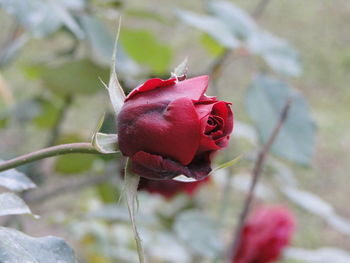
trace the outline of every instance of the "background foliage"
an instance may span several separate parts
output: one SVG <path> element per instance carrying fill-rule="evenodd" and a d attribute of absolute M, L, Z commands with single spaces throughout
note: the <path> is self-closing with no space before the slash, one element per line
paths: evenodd
<path fill-rule="evenodd" d="M 5 159 L 50 145 L 89 140 L 103 112 L 107 112 L 101 132 L 115 133 L 113 110 L 101 80 L 107 83 L 118 15 L 123 17 L 117 61 L 118 76 L 127 92 L 150 77 L 168 78 L 174 67 L 188 55 L 189 59 L 189 76 L 207 74 L 211 76 L 210 94 L 232 102 L 236 118 L 235 129 L 230 147 L 216 159 L 218 165 L 241 154 L 245 156 L 236 166 L 216 172 L 211 181 L 190 197 L 180 194 L 170 200 L 143 192 L 139 193 L 140 209 L 138 214 L 139 230 L 150 262 L 221 262 L 244 197 L 256 152 L 266 141 L 287 98 L 293 98 L 290 116 L 275 143 L 257 193 L 258 203 L 284 203 L 296 212 L 298 223 L 292 246 L 285 253 L 284 262 L 322 262 L 326 259 L 349 262 L 350 211 L 347 204 L 347 173 L 349 166 L 348 106 L 350 94 L 347 88 L 349 64 L 348 36 L 343 25 L 349 19 L 350 5 L 345 1 L 212 1 L 206 2 L 186 1 L 158 1 L 52 0 L 0 0 L 0 86 L 0 158 Z M 67 155 L 0 173 L 0 234 L 0 261 L 15 262 L 13 258 L 43 262 L 52 261 L 101 263 L 108 262 L 138 262 L 126 207 L 117 201 L 123 187 L 119 173 L 121 166 L 117 156 Z M 28 248 L 29 254 L 15 249 L 16 245 Z M 33 238 L 48 235 L 63 237 L 70 245 L 56 237 Z"/>

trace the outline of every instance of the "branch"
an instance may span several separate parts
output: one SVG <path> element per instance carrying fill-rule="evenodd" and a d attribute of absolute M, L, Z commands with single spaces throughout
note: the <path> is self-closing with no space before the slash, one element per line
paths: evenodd
<path fill-rule="evenodd" d="M 67 144 L 58 145 L 38 150 L 15 158 L 7 161 L 0 162 L 0 172 L 22 165 L 42 159 L 59 155 L 74 153 L 98 154 L 102 154 L 96 150 L 91 143 L 71 143 Z"/>
<path fill-rule="evenodd" d="M 256 186 L 260 177 L 264 162 L 269 152 L 271 147 L 280 131 L 280 130 L 287 118 L 290 107 L 292 100 L 291 98 L 288 98 L 286 103 L 280 115 L 280 117 L 274 129 L 267 142 L 264 146 L 260 151 L 252 172 L 252 178 L 251 183 L 247 197 L 246 197 L 242 211 L 240 215 L 238 225 L 234 233 L 232 245 L 229 251 L 229 255 L 228 260 L 229 263 L 233 262 L 238 251 L 237 251 L 241 238 L 242 231 L 246 221 L 253 199 Z"/>

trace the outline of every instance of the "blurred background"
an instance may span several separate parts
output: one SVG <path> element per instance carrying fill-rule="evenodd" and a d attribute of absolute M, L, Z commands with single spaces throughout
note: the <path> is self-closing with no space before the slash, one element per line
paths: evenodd
<path fill-rule="evenodd" d="M 115 119 L 106 90 L 101 81 L 108 82 L 109 68 L 119 15 L 122 19 L 117 58 L 117 74 L 126 93 L 152 76 L 167 79 L 176 66 L 188 57 L 188 77 L 209 74 L 211 80 L 208 94 L 233 103 L 232 108 L 235 114 L 235 127 L 229 147 L 216 157 L 215 166 L 242 155 L 242 159 L 235 165 L 218 171 L 206 181 L 195 185 L 189 190 L 181 184 L 174 193 L 164 192 L 164 188 L 145 183 L 139 194 L 138 226 L 149 262 L 221 262 L 231 238 L 251 178 L 250 174 L 256 158 L 256 153 L 267 140 L 287 99 L 293 97 L 289 117 L 273 146 L 256 193 L 255 207 L 262 204 L 278 204 L 288 207 L 295 215 L 297 224 L 291 244 L 284 252 L 279 262 L 350 262 L 350 221 L 348 172 L 350 168 L 350 112 L 350 90 L 348 86 L 350 79 L 350 40 L 347 25 L 350 21 L 350 2 L 342 0 L 282 0 L 180 1 L 130 0 L 0 0 L 0 159 L 4 160 L 45 147 L 63 143 L 90 141 L 102 113 L 107 113 L 101 132 L 115 133 Z M 124 262 L 138 262 L 132 231 L 124 202 L 118 201 L 122 191 L 120 172 L 123 166 L 119 155 L 108 156 L 75 154 L 48 159 L 10 171 L 20 179 L 15 186 L 0 182 L 0 194 L 14 192 L 25 201 L 32 211 L 23 203 L 21 212 L 8 213 L 0 219 L 1 225 L 35 237 L 50 235 L 63 237 L 74 250 L 80 262 L 95 263 Z M 41 216 L 16 215 L 21 213 Z"/>

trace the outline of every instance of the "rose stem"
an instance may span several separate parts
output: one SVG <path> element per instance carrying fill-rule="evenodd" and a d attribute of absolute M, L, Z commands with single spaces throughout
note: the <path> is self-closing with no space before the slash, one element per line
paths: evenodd
<path fill-rule="evenodd" d="M 280 130 L 287 118 L 290 107 L 292 100 L 291 98 L 288 98 L 287 101 L 282 110 L 278 121 L 274 129 L 267 142 L 260 151 L 252 172 L 252 178 L 249 190 L 244 203 L 243 208 L 241 212 L 236 230 L 234 232 L 232 245 L 228 251 L 228 261 L 226 262 L 232 263 L 236 255 L 242 232 L 246 220 L 253 200 L 253 197 L 256 186 L 260 177 L 263 166 L 270 149 L 278 135 Z"/>
<path fill-rule="evenodd" d="M 6 161 L 0 162 L 0 172 L 22 165 L 39 160 L 50 157 L 60 155 L 74 153 L 100 154 L 93 146 L 91 143 L 72 143 L 68 144 L 63 144 L 41 149 L 21 156 L 11 159 Z"/>

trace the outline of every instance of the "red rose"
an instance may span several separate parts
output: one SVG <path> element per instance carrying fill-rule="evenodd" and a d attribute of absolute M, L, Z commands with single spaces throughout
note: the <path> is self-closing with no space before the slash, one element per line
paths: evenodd
<path fill-rule="evenodd" d="M 284 247 L 288 245 L 294 229 L 295 222 L 294 217 L 288 209 L 280 206 L 269 207 L 268 205 L 257 209 L 248 220 L 248 221 L 244 227 L 236 256 L 233 262 L 236 263 L 268 263 L 277 260 L 280 256 Z"/>
<path fill-rule="evenodd" d="M 197 189 L 202 185 L 209 182 L 209 176 L 204 179 L 199 181 L 191 182 L 183 182 L 172 180 L 153 180 L 141 177 L 139 184 L 138 189 L 147 191 L 150 193 L 159 194 L 163 196 L 168 199 L 169 199 L 180 193 L 185 193 L 190 196 L 194 194 Z"/>
<path fill-rule="evenodd" d="M 132 171 L 143 177 L 154 179 L 170 179 L 181 174 L 197 179 L 205 178 L 211 170 L 211 157 L 214 152 L 228 145 L 229 136 L 233 128 L 233 115 L 228 102 L 219 101 L 214 97 L 208 97 L 204 94 L 208 85 L 208 76 L 202 76 L 178 82 L 175 77 L 167 80 L 151 79 L 135 89 L 128 95 L 122 108 L 117 120 L 119 146 L 122 153 L 132 159 Z"/>

